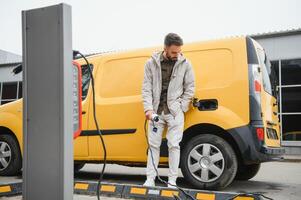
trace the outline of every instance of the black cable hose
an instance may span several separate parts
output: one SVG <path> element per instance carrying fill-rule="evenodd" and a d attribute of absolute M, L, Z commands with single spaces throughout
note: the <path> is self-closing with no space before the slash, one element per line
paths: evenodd
<path fill-rule="evenodd" d="M 164 184 L 173 186 L 177 188 L 179 190 L 186 196 L 193 200 L 195 200 L 195 198 L 189 194 L 182 188 L 176 185 L 171 184 L 161 179 L 161 178 L 156 167 L 154 162 L 153 153 L 150 147 L 149 140 L 148 142 L 147 129 L 147 119 L 145 119 L 144 128 L 145 135 L 148 147 L 148 149 L 151 155 L 152 164 L 156 172 L 156 174 L 158 178 L 159 181 Z M 180 198 L 174 195 L 175 200 L 176 199 L 180 199 Z"/>
<path fill-rule="evenodd" d="M 98 121 L 97 123 L 96 111 L 95 94 L 94 79 L 90 65 L 88 61 L 84 55 L 78 51 L 74 51 L 73 54 L 76 54 L 74 53 L 81 55 L 81 56 L 85 61 L 88 67 L 89 74 L 90 74 L 92 90 L 93 102 L 92 100 L 93 108 L 93 116 L 95 124 L 98 134 L 100 137 L 100 138 L 104 153 L 103 164 L 102 170 L 100 176 L 98 180 L 97 189 L 96 194 L 97 192 L 97 199 L 100 200 L 100 190 L 101 182 L 103 179 L 103 177 L 106 165 L 107 153 L 106 147 L 104 141 L 102 134 L 99 128 Z"/>

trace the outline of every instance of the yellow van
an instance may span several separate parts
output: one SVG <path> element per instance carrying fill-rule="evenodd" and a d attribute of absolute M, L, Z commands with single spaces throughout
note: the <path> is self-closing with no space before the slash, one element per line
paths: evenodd
<path fill-rule="evenodd" d="M 199 107 L 192 107 L 185 115 L 185 129 L 181 146 L 181 162 L 180 167 L 185 178 L 189 182 L 195 187 L 205 189 L 221 189 L 230 184 L 234 178 L 241 180 L 247 180 L 255 176 L 260 167 L 260 163 L 278 158 L 284 152 L 280 145 L 280 138 L 275 85 L 272 84 L 274 76 L 263 48 L 255 41 L 248 37 L 233 38 L 187 44 L 182 49 L 184 56 L 190 60 L 194 69 L 196 85 L 195 102 Z M 131 166 L 146 166 L 147 143 L 145 138 L 144 127 L 145 116 L 143 110 L 141 92 L 144 64 L 154 51 L 160 51 L 162 47 L 110 53 L 89 56 L 88 59 L 92 66 L 95 79 L 96 103 L 97 116 L 106 144 L 108 162 Z M 22 158 L 22 99 L 0 107 L 0 175 L 12 175 L 21 170 Z M 100 141 L 93 120 L 91 86 L 87 66 L 83 59 L 76 60 L 82 64 L 83 80 L 82 86 L 83 92 L 83 98 L 82 103 L 83 115 L 82 119 L 83 129 L 80 136 L 74 142 L 74 148 L 75 170 L 79 170 L 86 163 L 102 163 L 103 155 Z M 167 141 L 164 137 L 161 148 L 160 166 L 164 167 L 168 165 Z"/>

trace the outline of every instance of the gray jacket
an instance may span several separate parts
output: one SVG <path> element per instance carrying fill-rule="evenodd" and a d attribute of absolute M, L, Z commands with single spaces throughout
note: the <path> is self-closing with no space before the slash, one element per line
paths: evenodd
<path fill-rule="evenodd" d="M 180 54 L 177 61 L 174 65 L 170 81 L 167 94 L 167 104 L 171 114 L 175 117 L 179 111 L 185 112 L 189 110 L 189 106 L 194 95 L 195 89 L 195 85 L 193 69 L 189 61 Z M 161 52 L 157 52 L 152 55 L 150 59 L 146 62 L 144 72 L 144 78 L 142 88 L 142 95 L 144 110 L 144 112 L 151 110 L 157 112 L 160 101 L 162 82 L 161 70 L 160 57 Z"/>

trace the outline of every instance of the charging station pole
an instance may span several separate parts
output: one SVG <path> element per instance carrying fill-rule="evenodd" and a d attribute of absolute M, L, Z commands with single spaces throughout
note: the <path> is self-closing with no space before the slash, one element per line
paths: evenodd
<path fill-rule="evenodd" d="M 60 4 L 53 6 L 29 10 L 22 12 L 23 49 L 23 143 L 24 147 L 23 158 L 23 199 L 28 200 L 69 200 L 73 199 L 73 131 L 72 78 L 73 74 L 72 61 L 72 42 L 71 19 L 71 6 L 64 4 Z"/>

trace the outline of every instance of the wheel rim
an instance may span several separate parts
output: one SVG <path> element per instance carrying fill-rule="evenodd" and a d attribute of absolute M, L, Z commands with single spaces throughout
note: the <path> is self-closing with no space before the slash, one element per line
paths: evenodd
<path fill-rule="evenodd" d="M 200 144 L 196 146 L 190 151 L 187 162 L 188 162 L 188 168 L 193 177 L 202 182 L 210 182 L 214 181 L 219 178 L 222 174 L 224 170 L 225 163 L 223 154 L 222 153 L 217 147 L 213 145 L 208 143 L 203 143 L 205 144 Z"/>
<path fill-rule="evenodd" d="M 10 147 L 6 142 L 0 141 L 0 171 L 2 171 L 8 167 L 11 160 L 11 149 Z"/>

